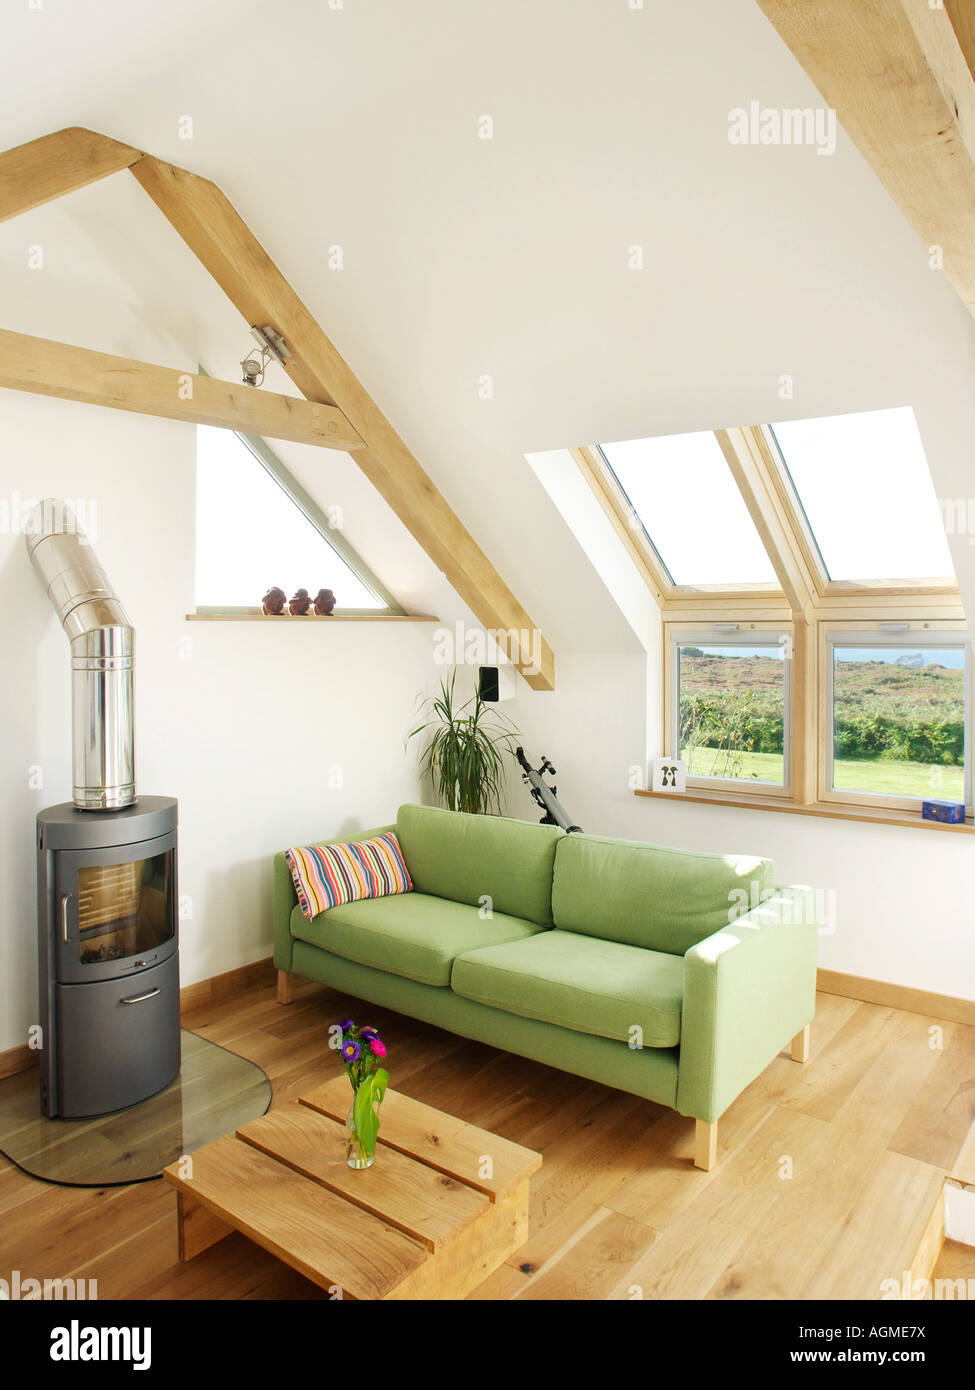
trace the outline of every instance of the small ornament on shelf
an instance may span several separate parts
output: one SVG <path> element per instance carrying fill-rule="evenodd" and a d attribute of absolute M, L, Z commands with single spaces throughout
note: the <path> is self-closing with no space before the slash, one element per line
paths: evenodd
<path fill-rule="evenodd" d="M 289 601 L 289 611 L 292 616 L 307 615 L 311 602 L 307 589 L 303 588 L 299 588 L 296 593 Z"/>
<path fill-rule="evenodd" d="M 686 791 L 686 761 L 679 758 L 664 757 L 651 760 L 651 790 L 655 792 L 672 792 L 681 793 Z"/>
<path fill-rule="evenodd" d="M 322 616 L 332 616 L 336 603 L 336 599 L 332 590 L 323 588 L 319 590 L 314 601 L 314 610 L 317 615 Z"/>
<path fill-rule="evenodd" d="M 964 802 L 952 802 L 947 800 L 933 799 L 924 799 L 922 803 L 922 818 L 946 824 L 964 824 L 966 808 Z"/>
<path fill-rule="evenodd" d="M 287 598 L 285 591 L 278 587 L 271 587 L 262 599 L 262 610 L 265 615 L 282 615 Z"/>

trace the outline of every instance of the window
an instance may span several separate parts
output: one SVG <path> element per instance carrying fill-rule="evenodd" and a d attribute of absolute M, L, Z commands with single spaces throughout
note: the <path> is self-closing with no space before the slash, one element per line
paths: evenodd
<path fill-rule="evenodd" d="M 825 645 L 828 687 L 825 794 L 830 798 L 906 809 L 926 798 L 969 803 L 969 646 L 965 634 L 947 631 L 912 634 L 904 623 L 905 633 L 896 639 L 878 631 L 825 633 Z"/>
<path fill-rule="evenodd" d="M 689 781 L 699 785 L 733 783 L 741 790 L 774 791 L 781 795 L 788 783 L 788 715 L 790 700 L 790 672 L 791 634 L 781 631 L 722 632 L 714 628 L 671 632 L 672 689 L 670 702 L 671 744 L 686 762 Z"/>
<path fill-rule="evenodd" d="M 770 427 L 830 580 L 909 580 L 950 578 L 954 573 L 942 519 L 913 411 L 908 407 L 776 424 Z"/>
<path fill-rule="evenodd" d="M 600 452 L 675 586 L 777 584 L 774 570 L 733 479 L 716 437 L 711 431 L 602 445 Z"/>
<path fill-rule="evenodd" d="M 852 814 L 918 825 L 924 799 L 963 803 L 972 822 L 971 707 L 973 676 L 969 641 L 946 534 L 953 517 L 941 513 L 915 417 L 909 406 L 852 414 L 574 448 L 569 451 L 655 599 L 663 621 L 664 719 L 661 751 L 686 760 L 689 795 L 817 814 Z"/>
<path fill-rule="evenodd" d="M 352 548 L 262 440 L 211 427 L 197 427 L 196 600 L 198 611 L 260 612 L 262 596 L 272 587 L 282 587 L 289 598 L 302 586 L 313 596 L 322 588 L 331 589 L 337 598 L 336 613 L 403 612 Z"/>

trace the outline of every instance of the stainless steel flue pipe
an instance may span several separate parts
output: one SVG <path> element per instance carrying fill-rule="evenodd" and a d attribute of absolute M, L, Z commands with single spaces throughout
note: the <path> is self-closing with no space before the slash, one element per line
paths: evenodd
<path fill-rule="evenodd" d="M 73 800 L 78 809 L 97 810 L 121 809 L 135 802 L 134 751 L 134 702 L 133 679 L 134 631 L 111 584 L 84 535 L 80 534 L 73 511 L 62 501 L 46 498 L 35 508 L 27 522 L 25 539 L 28 555 L 44 586 L 70 642 L 72 682 Z"/>

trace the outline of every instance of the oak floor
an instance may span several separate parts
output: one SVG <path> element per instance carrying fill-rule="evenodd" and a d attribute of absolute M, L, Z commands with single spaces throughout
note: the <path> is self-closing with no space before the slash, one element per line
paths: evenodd
<path fill-rule="evenodd" d="M 455 1036 L 306 982 L 290 1006 L 277 1005 L 270 988 L 254 989 L 227 1002 L 203 1006 L 184 1017 L 184 1025 L 261 1065 L 272 1079 L 275 1105 L 339 1070 L 327 1043 L 327 1025 L 350 1012 L 381 1027 L 390 1050 L 389 1066 L 396 1089 L 544 1153 L 544 1165 L 532 1182 L 531 1231 L 527 1244 L 471 1296 L 480 1299 L 878 1299 L 882 1281 L 908 1269 L 945 1175 L 975 1154 L 975 1028 L 821 993 L 808 1064 L 800 1067 L 783 1052 L 727 1112 L 720 1125 L 718 1167 L 708 1174 L 692 1167 L 694 1123 L 648 1102 Z M 0 1158 L 0 1276 L 97 1279 L 98 1298 L 304 1299 L 327 1295 L 236 1233 L 184 1266 L 176 1258 L 175 1192 L 161 1181 L 104 1189 L 72 1189 L 41 1184 Z"/>

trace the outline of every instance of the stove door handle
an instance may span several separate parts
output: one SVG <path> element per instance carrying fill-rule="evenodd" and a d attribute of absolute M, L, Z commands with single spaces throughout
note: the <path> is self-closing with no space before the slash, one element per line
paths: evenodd
<path fill-rule="evenodd" d="M 136 996 L 121 999 L 120 1003 L 128 1005 L 139 1003 L 154 997 L 161 993 L 161 987 L 157 987 L 147 992 Z"/>
<path fill-rule="evenodd" d="M 68 906 L 71 899 L 71 894 L 63 894 L 61 900 L 61 915 L 62 937 L 64 944 L 69 943 L 69 921 Z"/>

